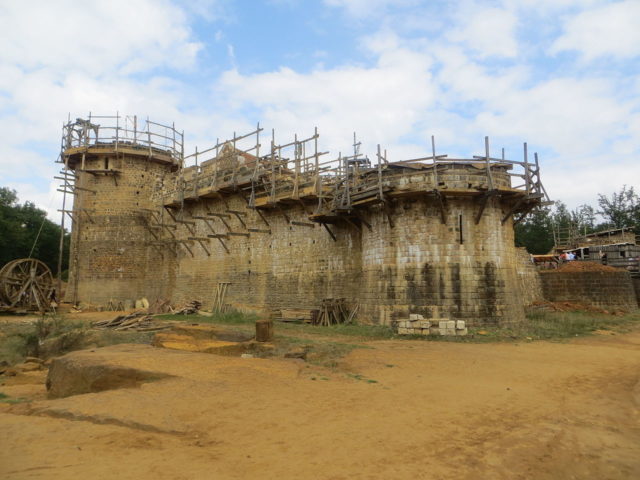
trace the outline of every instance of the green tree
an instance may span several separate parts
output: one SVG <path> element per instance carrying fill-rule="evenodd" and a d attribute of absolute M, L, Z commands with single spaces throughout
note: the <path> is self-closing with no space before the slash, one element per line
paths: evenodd
<path fill-rule="evenodd" d="M 585 204 L 581 205 L 571 212 L 571 220 L 579 234 L 588 234 L 594 232 L 596 229 L 596 211 L 592 206 Z"/>
<path fill-rule="evenodd" d="M 614 192 L 610 197 L 600 194 L 598 196 L 598 202 L 600 209 L 598 212 L 605 218 L 606 226 L 610 228 L 635 227 L 640 227 L 640 198 L 635 192 L 633 187 L 627 187 L 625 184 L 619 192 Z"/>
<path fill-rule="evenodd" d="M 60 226 L 46 218 L 46 212 L 36 207 L 33 203 L 28 201 L 23 204 L 19 204 L 17 195 L 15 191 L 5 187 L 0 187 L 0 268 L 11 260 L 30 256 L 46 263 L 55 275 L 57 268 L 59 246 Z M 69 234 L 65 231 L 65 251 L 63 255 L 63 271 L 67 269 L 69 241 Z"/>
<path fill-rule="evenodd" d="M 516 246 L 525 247 L 530 254 L 546 254 L 551 250 L 554 244 L 553 231 L 553 218 L 550 207 L 541 207 L 534 210 L 521 222 L 515 226 L 515 240 Z"/>

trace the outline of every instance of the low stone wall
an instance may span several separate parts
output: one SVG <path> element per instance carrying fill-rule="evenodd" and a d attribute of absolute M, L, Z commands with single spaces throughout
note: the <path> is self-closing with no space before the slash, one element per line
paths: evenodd
<path fill-rule="evenodd" d="M 632 310 L 638 308 L 638 302 L 630 273 L 621 270 L 609 272 L 576 272 L 544 271 L 540 272 L 544 297 L 547 301 L 565 301 L 590 305 L 606 309 L 615 309 Z"/>
<path fill-rule="evenodd" d="M 535 302 L 543 300 L 542 285 L 538 270 L 531 260 L 531 256 L 523 246 L 516 248 L 516 267 L 517 277 L 522 294 L 524 304 L 529 305 Z"/>

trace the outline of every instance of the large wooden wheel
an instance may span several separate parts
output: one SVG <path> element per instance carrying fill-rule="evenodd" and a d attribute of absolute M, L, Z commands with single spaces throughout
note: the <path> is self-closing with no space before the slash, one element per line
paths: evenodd
<path fill-rule="evenodd" d="M 53 275 L 45 263 L 35 259 L 18 259 L 7 263 L 0 271 L 0 304 L 4 303 L 10 307 L 19 307 L 44 311 L 49 309 L 50 301 L 50 296 L 53 290 Z"/>

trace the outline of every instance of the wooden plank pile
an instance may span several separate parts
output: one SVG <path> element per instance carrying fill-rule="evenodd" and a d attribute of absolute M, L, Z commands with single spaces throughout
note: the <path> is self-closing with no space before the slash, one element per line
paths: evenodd
<path fill-rule="evenodd" d="M 319 313 L 319 309 L 281 309 L 273 311 L 271 316 L 275 320 L 288 323 L 313 323 L 317 318 Z"/>
<path fill-rule="evenodd" d="M 312 323 L 313 325 L 326 326 L 347 323 L 351 323 L 355 318 L 358 308 L 358 303 L 350 312 L 346 304 L 346 299 L 342 298 L 335 299 L 333 298 L 322 299 L 322 302 L 319 313 L 319 314 Z"/>
<path fill-rule="evenodd" d="M 144 312 L 134 312 L 127 315 L 120 315 L 112 319 L 99 321 L 92 323 L 93 327 L 101 329 L 112 329 L 118 331 L 130 330 L 141 331 L 156 331 L 171 328 L 171 325 L 155 322 L 153 319 L 153 315 L 150 315 Z"/>
<path fill-rule="evenodd" d="M 174 312 L 174 314 L 181 315 L 188 315 L 197 313 L 200 309 L 203 303 L 197 300 L 192 300 L 179 309 Z"/>

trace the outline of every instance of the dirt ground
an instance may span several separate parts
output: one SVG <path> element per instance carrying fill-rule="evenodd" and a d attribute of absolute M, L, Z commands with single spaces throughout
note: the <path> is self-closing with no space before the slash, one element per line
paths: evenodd
<path fill-rule="evenodd" d="M 29 397 L 32 402 L 0 405 L 0 478 L 10 479 L 295 479 L 640 479 L 640 331 L 622 335 L 597 335 L 563 343 L 541 342 L 477 344 L 412 341 L 380 341 L 364 343 L 343 359 L 338 369 L 324 369 L 297 359 L 266 359 L 229 357 L 146 348 L 131 355 L 136 366 L 166 373 L 172 377 L 135 387 L 47 400 L 44 387 L 45 372 L 32 372 L 7 380 L 0 390 L 13 397 Z M 112 358 L 118 361 L 116 346 Z"/>

